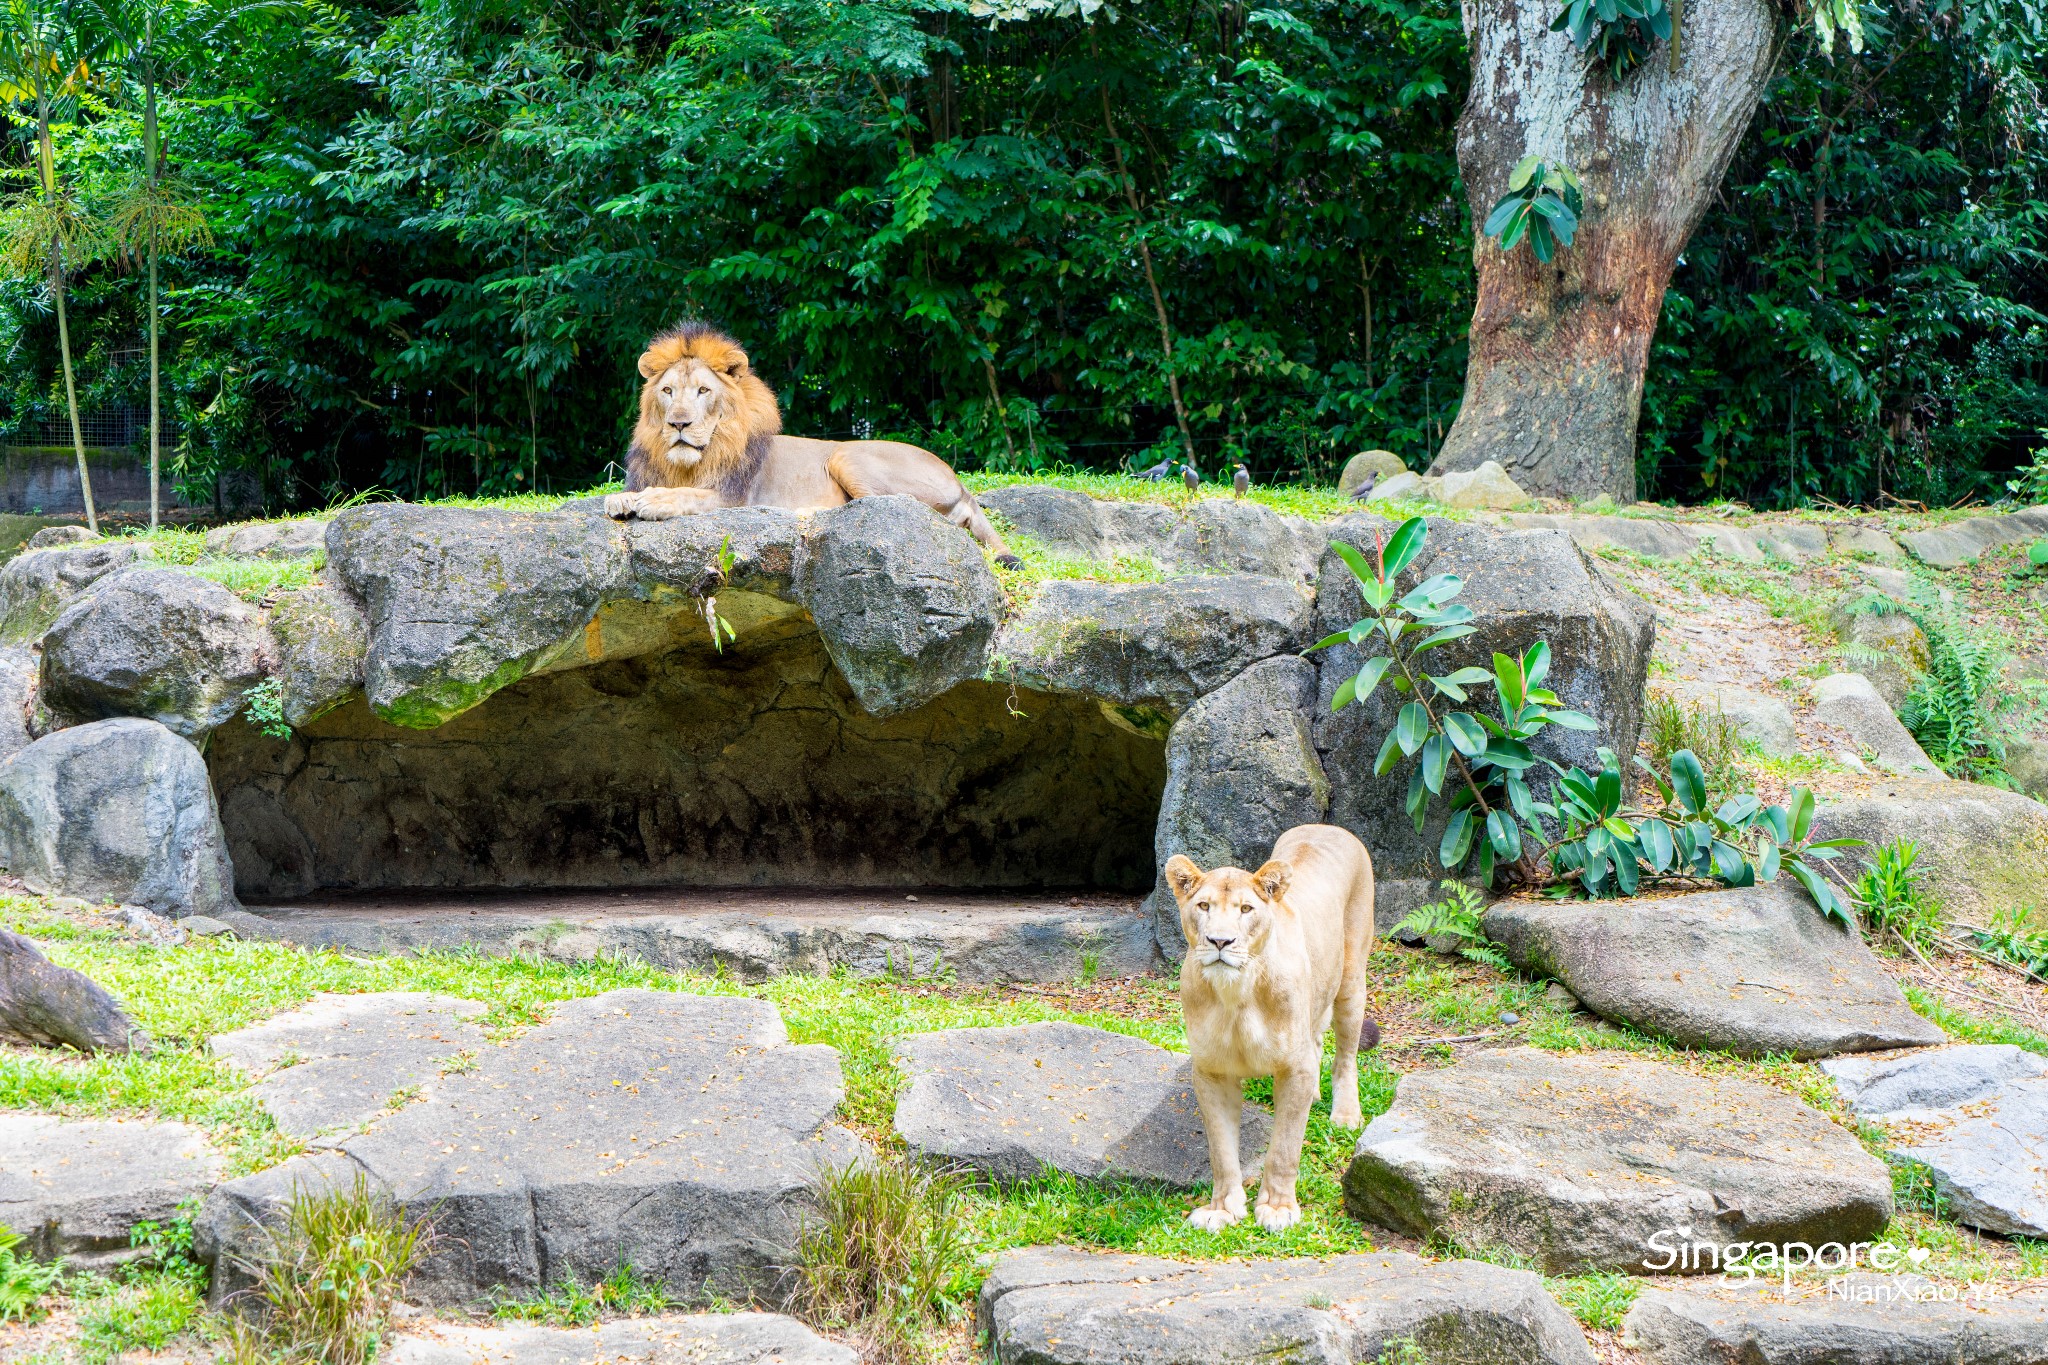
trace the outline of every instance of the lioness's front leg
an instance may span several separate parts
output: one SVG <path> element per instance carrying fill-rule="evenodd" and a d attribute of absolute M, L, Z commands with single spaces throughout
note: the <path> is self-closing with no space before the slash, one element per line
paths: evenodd
<path fill-rule="evenodd" d="M 1208 1204 L 1189 1213 L 1188 1221 L 1197 1228 L 1214 1232 L 1240 1221 L 1246 1212 L 1246 1200 L 1240 1166 L 1239 1133 L 1244 1100 L 1241 1080 L 1234 1077 L 1213 1076 L 1196 1069 L 1193 1084 L 1204 1125 L 1212 1176 L 1212 1197 Z"/>
<path fill-rule="evenodd" d="M 1275 1075 L 1275 1124 L 1264 1162 L 1260 1193 L 1253 1212 L 1259 1224 L 1268 1231 L 1279 1232 L 1295 1225 L 1302 1217 L 1295 1191 L 1307 1118 L 1320 1086 L 1320 1056 L 1311 1059 L 1305 1067 Z"/>
<path fill-rule="evenodd" d="M 722 502 L 715 490 L 679 487 L 675 488 L 658 488 L 608 495 L 605 500 L 605 512 L 608 517 L 623 519 L 631 517 L 651 521 L 670 519 L 682 515 L 716 509 Z"/>

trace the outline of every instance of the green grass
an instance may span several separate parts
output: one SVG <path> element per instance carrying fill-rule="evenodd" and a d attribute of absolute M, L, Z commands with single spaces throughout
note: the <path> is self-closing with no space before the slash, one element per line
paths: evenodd
<path fill-rule="evenodd" d="M 1010 549 L 1022 563 L 1016 570 L 996 566 L 996 573 L 1007 589 L 1050 580 L 1083 580 L 1120 583 L 1161 582 L 1168 577 L 1166 570 L 1149 554 L 1123 554 L 1106 561 L 1079 556 L 1064 555 L 1027 533 L 1016 530 L 999 518 L 995 518 Z"/>
<path fill-rule="evenodd" d="M 587 1326 L 609 1316 L 641 1316 L 659 1314 L 673 1303 L 663 1285 L 643 1279 L 633 1266 L 623 1264 L 599 1282 L 588 1287 L 569 1277 L 540 1294 L 524 1297 L 504 1297 L 493 1302 L 492 1314 L 501 1321 L 537 1322 L 555 1326 L 572 1327 Z"/>
<path fill-rule="evenodd" d="M 1102 474 L 1068 471 L 1035 474 L 969 473 L 960 477 L 973 492 L 1019 486 L 1055 487 L 1080 492 L 1099 499 L 1158 503 L 1182 508 L 1197 498 L 1232 498 L 1230 482 L 1206 483 L 1192 496 L 1181 483 L 1177 468 L 1172 477 L 1155 482 L 1138 479 L 1126 473 Z M 1253 484 L 1246 499 L 1284 514 L 1324 521 L 1362 509 L 1333 487 Z M 1471 515 L 1429 505 L 1427 513 L 1466 520 Z M 1394 515 L 1385 504 L 1376 504 L 1372 510 L 1385 515 Z"/>
<path fill-rule="evenodd" d="M 1547 1279 L 1545 1288 L 1586 1327 L 1608 1331 L 1619 1330 L 1624 1317 L 1640 1292 L 1641 1282 L 1627 1275 L 1602 1273 Z"/>

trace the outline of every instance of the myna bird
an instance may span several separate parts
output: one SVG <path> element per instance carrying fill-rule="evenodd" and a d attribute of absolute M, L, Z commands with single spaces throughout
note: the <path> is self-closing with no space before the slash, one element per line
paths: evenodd
<path fill-rule="evenodd" d="M 1372 491 L 1376 483 L 1376 474 L 1368 471 L 1362 484 L 1348 495 L 1351 501 L 1364 502 Z"/>
<path fill-rule="evenodd" d="M 1189 465 L 1183 465 L 1182 471 L 1183 481 L 1190 494 L 1199 490 L 1201 480 L 1199 474 Z"/>
<path fill-rule="evenodd" d="M 1133 476 L 1141 480 L 1156 481 L 1162 480 L 1171 471 L 1172 461 L 1168 458 L 1155 466 L 1137 473 Z"/>
<path fill-rule="evenodd" d="M 1241 499 L 1246 495 L 1250 485 L 1250 476 L 1248 470 L 1241 461 L 1237 464 L 1233 480 L 1234 497 Z"/>

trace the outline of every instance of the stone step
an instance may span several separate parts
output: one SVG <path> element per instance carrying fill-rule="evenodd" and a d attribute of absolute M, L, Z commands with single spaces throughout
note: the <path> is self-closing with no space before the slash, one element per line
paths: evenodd
<path fill-rule="evenodd" d="M 678 972 L 724 971 L 749 982 L 787 973 L 824 974 L 840 966 L 859 976 L 946 976 L 968 982 L 1047 982 L 1087 975 L 1121 977 L 1152 972 L 1158 963 L 1153 926 L 1136 899 L 1113 894 L 906 892 L 895 890 L 755 890 L 637 889 L 627 891 L 423 893 L 332 897 L 223 915 L 239 935 L 373 955 L 467 948 L 498 955 L 533 954 L 567 961 L 617 955 Z"/>

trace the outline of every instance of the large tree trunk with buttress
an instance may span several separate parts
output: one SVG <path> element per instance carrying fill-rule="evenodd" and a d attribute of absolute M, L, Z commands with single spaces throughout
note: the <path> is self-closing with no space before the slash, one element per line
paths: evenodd
<path fill-rule="evenodd" d="M 1618 85 L 1550 25 L 1562 0 L 1464 0 L 1463 17 L 1471 52 L 1471 91 L 1459 124 L 1458 155 L 1474 221 L 1477 288 L 1465 392 L 1458 416 L 1429 472 L 1440 475 L 1497 460 L 1524 489 L 1541 496 L 1635 498 L 1635 437 L 1648 352 L 1672 269 L 1722 178 L 1774 67 L 1784 28 L 1773 0 L 1687 0 L 1679 9 L 1679 69 L 1662 44 Z M 1522 157 L 1533 154 L 1571 166 L 1583 179 L 1584 213 L 1574 244 L 1543 265 L 1524 242 L 1508 253 L 1478 230 Z"/>

